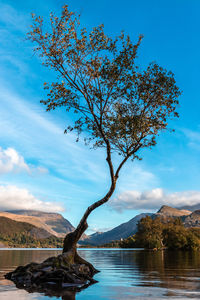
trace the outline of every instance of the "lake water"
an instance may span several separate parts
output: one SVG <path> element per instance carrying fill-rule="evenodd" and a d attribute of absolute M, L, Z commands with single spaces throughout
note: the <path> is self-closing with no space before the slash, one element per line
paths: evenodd
<path fill-rule="evenodd" d="M 148 299 L 200 299 L 200 252 L 180 252 L 158 251 L 158 252 L 135 249 L 84 249 L 79 250 L 80 255 L 89 261 L 93 263 L 95 267 L 101 271 L 95 277 L 99 282 L 78 293 L 69 292 L 61 297 L 52 296 L 36 293 L 29 293 L 23 290 L 18 290 L 12 282 L 4 279 L 4 274 L 12 270 L 19 265 L 24 265 L 31 261 L 40 262 L 50 256 L 57 255 L 62 252 L 58 250 L 43 250 L 39 249 L 35 250 L 8 250 L 2 249 L 0 252 L 0 299 L 4 300 L 49 300 L 47 299 L 80 300 L 86 299 L 97 300 L 102 299 L 106 300 L 116 299 L 114 300 L 133 299 L 137 300 Z"/>

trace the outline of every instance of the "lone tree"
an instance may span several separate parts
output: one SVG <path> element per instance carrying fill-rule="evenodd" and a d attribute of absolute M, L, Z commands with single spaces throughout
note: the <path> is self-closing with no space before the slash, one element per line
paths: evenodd
<path fill-rule="evenodd" d="M 101 147 L 106 149 L 106 159 L 109 169 L 111 184 L 107 193 L 104 197 L 87 208 L 75 231 L 67 235 L 64 241 L 63 253 L 69 252 L 74 263 L 84 262 L 78 255 L 76 249 L 77 242 L 88 226 L 87 219 L 91 212 L 108 201 L 114 192 L 121 168 L 130 159 L 140 159 L 137 152 L 143 148 L 150 148 L 156 144 L 156 137 L 160 131 L 167 128 L 167 120 L 173 117 L 178 117 L 176 110 L 180 93 L 175 81 L 173 73 L 166 70 L 153 62 L 142 72 L 135 62 L 138 49 L 143 36 L 139 36 L 137 43 L 133 43 L 128 35 L 122 33 L 114 39 L 105 34 L 103 25 L 97 26 L 89 34 L 86 29 L 80 27 L 79 16 L 68 10 L 68 6 L 64 5 L 61 16 L 50 15 L 50 27 L 45 29 L 43 18 L 32 15 L 33 19 L 31 30 L 28 34 L 28 39 L 36 44 L 35 51 L 41 56 L 44 66 L 54 70 L 57 76 L 55 81 L 50 83 L 44 82 L 44 88 L 47 92 L 47 98 L 41 101 L 46 107 L 47 112 L 62 107 L 68 112 L 73 112 L 74 123 L 65 130 L 66 133 L 73 130 L 77 132 L 79 140 L 80 133 L 85 132 L 84 140 L 95 148 Z M 118 166 L 114 166 L 112 156 L 115 151 L 121 156 L 121 161 Z"/>

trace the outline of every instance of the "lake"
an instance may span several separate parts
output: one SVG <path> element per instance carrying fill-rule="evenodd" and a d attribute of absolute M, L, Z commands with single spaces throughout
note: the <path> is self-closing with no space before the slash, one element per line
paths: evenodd
<path fill-rule="evenodd" d="M 139 300 L 146 299 L 200 299 L 200 252 L 183 252 L 179 251 L 175 252 L 165 251 L 149 251 L 138 249 L 83 249 L 79 250 L 79 254 L 84 258 L 93 263 L 95 267 L 102 271 L 94 276 L 99 282 L 78 293 L 68 292 L 62 297 L 50 296 L 37 293 L 29 293 L 23 290 L 18 290 L 12 282 L 4 279 L 4 274 L 12 270 L 19 265 L 24 265 L 31 261 L 40 262 L 50 256 L 61 254 L 60 250 L 34 249 L 2 249 L 0 252 L 0 299 L 11 300 L 45 300 L 52 299 L 75 300 L 98 299 L 111 300 L 135 299 Z"/>

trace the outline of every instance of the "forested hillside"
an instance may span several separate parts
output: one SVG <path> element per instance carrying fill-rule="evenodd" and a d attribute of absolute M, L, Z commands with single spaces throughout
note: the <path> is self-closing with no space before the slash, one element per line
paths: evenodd
<path fill-rule="evenodd" d="M 62 238 L 58 238 L 52 235 L 48 232 L 42 228 L 39 228 L 31 224 L 24 222 L 18 222 L 5 217 L 0 217 L 0 243 L 6 247 L 58 247 L 62 247 L 63 240 Z"/>

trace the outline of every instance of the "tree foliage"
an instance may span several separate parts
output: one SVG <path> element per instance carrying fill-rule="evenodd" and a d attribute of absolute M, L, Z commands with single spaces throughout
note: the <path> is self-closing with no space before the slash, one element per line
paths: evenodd
<path fill-rule="evenodd" d="M 144 246 L 143 247 L 151 249 L 154 248 L 162 248 L 163 246 L 163 225 L 159 218 L 157 218 L 153 220 L 150 216 L 146 216 L 146 217 L 141 219 L 139 223 L 138 221 L 138 230 L 135 236 L 135 239 L 138 244 L 142 244 Z"/>
<path fill-rule="evenodd" d="M 166 222 L 164 224 L 162 219 L 158 217 L 154 218 L 154 219 L 149 216 L 145 216 L 147 217 L 141 219 L 138 223 L 138 231 L 134 236 L 132 240 L 132 247 L 143 247 L 148 249 L 152 249 L 154 248 L 158 249 L 163 248 L 173 249 L 196 250 L 200 248 L 200 228 L 185 228 L 180 218 L 171 218 Z M 122 242 L 122 247 L 130 247 L 130 238 Z"/>
<path fill-rule="evenodd" d="M 35 50 L 42 57 L 44 65 L 56 71 L 58 76 L 57 81 L 50 83 L 45 82 L 44 86 L 47 91 L 47 99 L 42 101 L 46 106 L 48 110 L 53 110 L 58 107 L 63 107 L 68 111 L 74 111 L 74 124 L 66 129 L 75 130 L 80 134 L 84 129 L 87 133 L 85 141 L 92 141 L 95 147 L 102 146 L 107 147 L 109 143 L 112 150 L 126 157 L 131 155 L 134 159 L 137 149 L 155 145 L 155 137 L 160 130 L 167 128 L 167 117 L 178 116 L 176 111 L 177 99 L 180 93 L 172 73 L 155 64 L 150 64 L 144 71 L 140 71 L 136 63 L 136 55 L 143 36 L 140 36 L 136 44 L 132 43 L 131 39 L 123 33 L 115 38 L 108 37 L 105 33 L 103 25 L 94 28 L 89 34 L 85 28 L 80 28 L 79 17 L 75 14 L 69 11 L 67 6 L 64 6 L 61 17 L 57 17 L 51 14 L 50 18 L 51 30 L 45 31 L 42 18 L 34 15 L 32 29 L 28 34 L 28 38 L 37 44 Z"/>

